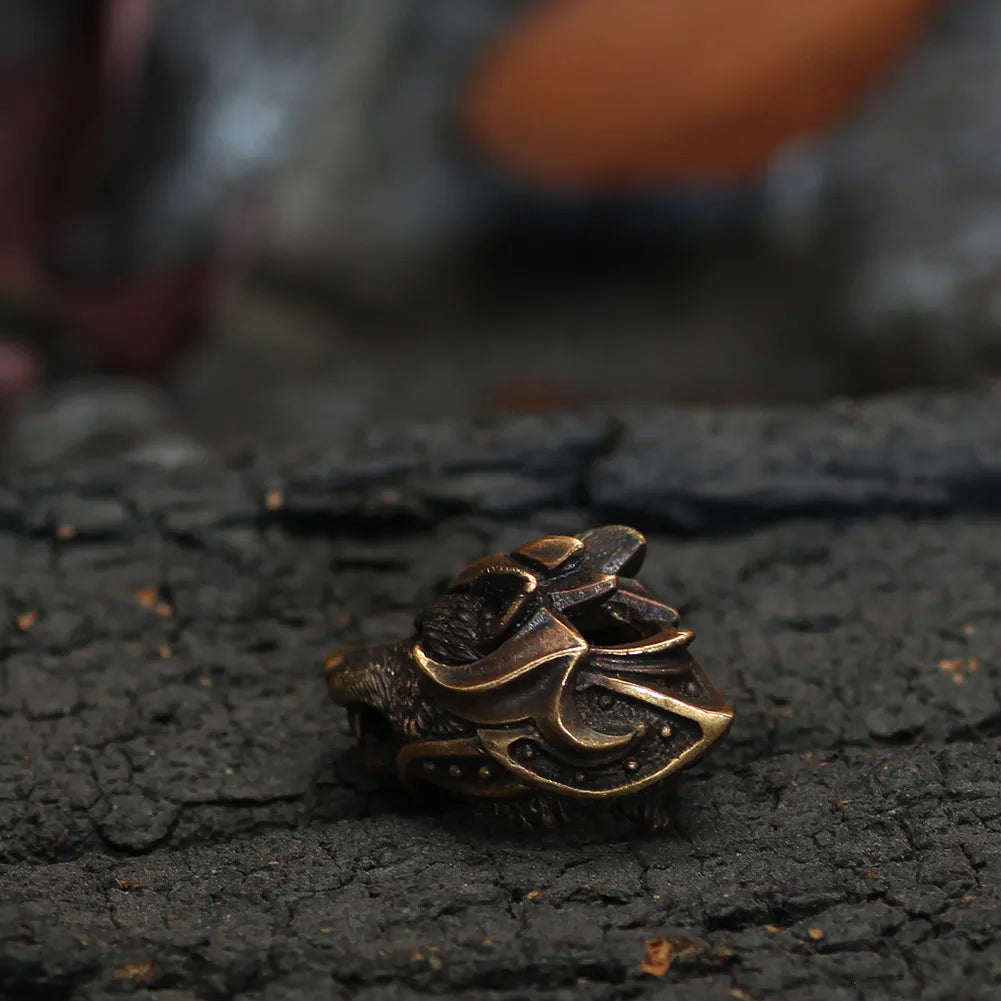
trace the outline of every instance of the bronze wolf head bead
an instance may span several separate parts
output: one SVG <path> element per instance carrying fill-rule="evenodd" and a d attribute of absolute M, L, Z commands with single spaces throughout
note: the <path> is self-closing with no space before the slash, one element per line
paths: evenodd
<path fill-rule="evenodd" d="M 624 526 L 605 526 L 573 536 L 549 536 L 527 543 L 508 555 L 492 554 L 471 564 L 417 616 L 415 636 L 400 642 L 335 650 L 326 662 L 330 698 L 348 710 L 353 730 L 374 769 L 390 770 L 415 789 L 431 785 L 451 794 L 508 805 L 529 823 L 548 825 L 563 819 L 576 806 L 615 803 L 628 815 L 654 828 L 667 821 L 663 781 L 697 759 L 728 732 L 734 715 L 688 651 L 695 634 L 679 627 L 678 612 L 653 598 L 634 577 L 645 557 L 646 541 L 640 532 Z"/>

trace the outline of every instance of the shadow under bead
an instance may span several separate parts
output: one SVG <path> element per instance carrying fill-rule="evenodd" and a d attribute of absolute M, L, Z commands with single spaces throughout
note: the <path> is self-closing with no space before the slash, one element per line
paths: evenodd
<path fill-rule="evenodd" d="M 557 824 L 579 809 L 612 805 L 648 828 L 666 824 L 668 779 L 697 759 L 728 732 L 734 714 L 688 651 L 695 634 L 680 627 L 678 612 L 653 598 L 634 577 L 643 562 L 647 542 L 641 533 L 623 526 L 605 526 L 573 536 L 550 536 L 531 541 L 507 555 L 494 553 L 471 564 L 417 616 L 415 636 L 399 642 L 337 650 L 326 661 L 330 698 L 348 710 L 351 726 L 373 772 L 394 773 L 415 791 L 431 786 L 452 795 L 490 802 L 536 827 Z"/>

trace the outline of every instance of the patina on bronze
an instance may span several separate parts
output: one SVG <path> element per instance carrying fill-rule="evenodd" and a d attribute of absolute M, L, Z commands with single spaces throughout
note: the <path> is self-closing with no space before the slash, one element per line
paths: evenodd
<path fill-rule="evenodd" d="M 450 793 L 507 804 L 529 821 L 548 825 L 562 819 L 574 805 L 615 803 L 628 814 L 653 827 L 666 822 L 665 780 L 698 758 L 727 733 L 734 715 L 688 651 L 695 634 L 679 626 L 678 612 L 653 598 L 634 577 L 645 557 L 644 535 L 625 526 L 605 526 L 573 536 L 548 536 L 525 544 L 508 555 L 494 554 L 472 563 L 417 618 L 414 637 L 394 643 L 337 650 L 326 660 L 329 696 L 348 711 L 353 729 L 373 768 L 393 771 L 408 785 L 432 784 Z"/>

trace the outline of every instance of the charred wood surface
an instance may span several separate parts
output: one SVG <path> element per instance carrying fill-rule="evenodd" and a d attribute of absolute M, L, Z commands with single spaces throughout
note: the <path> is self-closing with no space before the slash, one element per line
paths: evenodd
<path fill-rule="evenodd" d="M 21 474 L 0 492 L 0 996 L 80 1001 L 134 989 L 167 998 L 520 998 L 989 999 L 1001 991 L 1001 391 L 904 397 L 817 410 L 667 411 L 380 429 L 322 455 L 288 462 L 247 454 L 222 467 L 169 472 L 107 465 Z M 325 698 L 321 664 L 332 646 L 402 636 L 438 586 L 471 559 L 546 533 L 569 533 L 614 520 L 632 524 L 651 538 L 644 580 L 696 629 L 695 651 L 738 713 L 730 739 L 682 778 L 672 828 L 655 836 L 610 826 L 526 832 L 473 816 L 468 806 L 425 806 L 373 785 L 355 763 L 345 719 Z"/>

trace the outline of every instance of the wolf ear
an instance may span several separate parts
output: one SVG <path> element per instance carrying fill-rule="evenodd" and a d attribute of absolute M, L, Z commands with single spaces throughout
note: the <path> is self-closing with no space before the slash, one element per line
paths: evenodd
<path fill-rule="evenodd" d="M 629 577 L 635 576 L 644 561 L 647 545 L 645 536 L 635 529 L 620 525 L 609 525 L 583 532 L 576 537 L 583 542 L 585 549 L 584 561 L 592 568 L 601 572 Z"/>
<path fill-rule="evenodd" d="M 470 565 L 454 580 L 451 589 L 452 593 L 466 596 L 475 603 L 481 618 L 481 627 L 486 638 L 491 641 L 497 641 L 521 614 L 531 594 L 537 589 L 538 583 L 535 575 L 506 556 L 497 555 L 484 558 Z"/>

